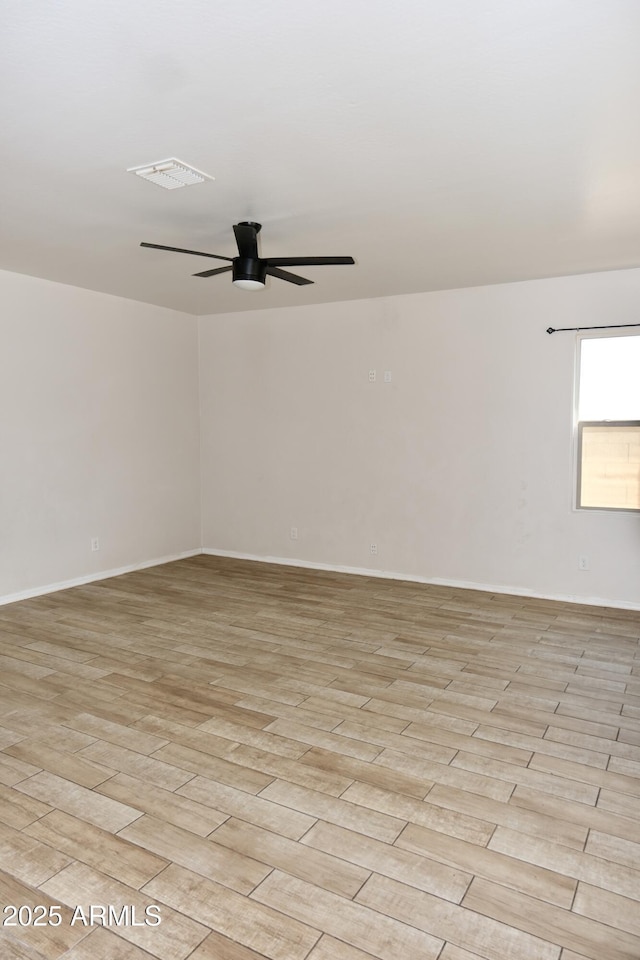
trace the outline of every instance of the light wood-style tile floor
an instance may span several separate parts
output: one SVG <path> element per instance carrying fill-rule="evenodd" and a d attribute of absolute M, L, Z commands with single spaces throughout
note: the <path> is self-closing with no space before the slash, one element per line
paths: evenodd
<path fill-rule="evenodd" d="M 479 960 L 640 960 L 640 613 L 396 582 L 201 556 L 0 608 L 0 907 L 0 955 L 6 960 Z"/>

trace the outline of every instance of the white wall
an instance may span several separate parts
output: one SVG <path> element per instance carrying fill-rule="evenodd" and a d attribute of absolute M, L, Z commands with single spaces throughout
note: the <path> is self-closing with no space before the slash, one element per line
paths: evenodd
<path fill-rule="evenodd" d="M 573 334 L 546 335 L 545 327 L 637 322 L 640 299 L 640 269 L 455 291 L 200 318 L 200 355 L 202 442 L 202 541 L 200 505 L 197 320 L 180 313 L 15 274 L 0 273 L 0 601 L 64 583 L 201 549 L 393 573 L 412 577 L 640 607 L 640 516 L 572 510 L 572 408 L 575 343 Z M 590 571 L 578 571 L 578 555 L 589 556 Z M 100 552 L 90 552 L 91 537 L 100 537 Z M 290 526 L 299 528 L 299 540 L 289 540 Z M 370 367 L 379 373 L 375 384 L 367 381 Z M 378 543 L 378 558 L 370 556 L 369 543 Z M 383 383 L 383 370 L 392 370 L 392 383 Z"/>
<path fill-rule="evenodd" d="M 25 276 L 0 272 L 0 599 L 70 581 L 200 548 L 198 386 L 197 381 L 197 323 L 193 316 Z M 101 550 L 91 553 L 90 540 L 98 536 Z"/>
<path fill-rule="evenodd" d="M 573 510 L 572 428 L 575 334 L 546 335 L 546 327 L 635 322 L 640 319 L 640 270 L 632 270 L 469 289 L 200 318 L 203 543 L 206 550 L 392 572 L 420 578 L 640 607 L 640 516 Z M 588 555 L 591 570 L 578 571 L 578 555 Z M 368 369 L 377 369 L 377 382 L 368 383 Z M 370 542 L 378 543 L 378 558 L 369 555 Z M 392 383 L 383 383 L 383 370 L 392 370 Z M 299 540 L 288 538 L 291 526 L 298 527 Z"/>

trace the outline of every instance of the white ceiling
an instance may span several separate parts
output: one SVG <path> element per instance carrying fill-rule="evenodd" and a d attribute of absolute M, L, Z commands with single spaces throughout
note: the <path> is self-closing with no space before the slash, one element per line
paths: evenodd
<path fill-rule="evenodd" d="M 199 314 L 379 296 L 640 265 L 640 3 L 636 0 L 381 0 L 243 0 L 242 4 L 215 0 L 34 0 L 3 4 L 0 49 L 1 106 L 0 267 Z M 234 256 L 233 222 L 261 221 L 262 255 L 353 255 L 357 266 L 294 268 L 316 282 L 303 288 L 272 279 L 264 292 L 253 294 L 235 290 L 228 275 L 200 280 L 190 274 L 216 265 L 215 261 L 139 248 L 140 240 Z M 213 175 L 216 181 L 167 192 L 126 172 L 126 168 L 174 156 Z"/>

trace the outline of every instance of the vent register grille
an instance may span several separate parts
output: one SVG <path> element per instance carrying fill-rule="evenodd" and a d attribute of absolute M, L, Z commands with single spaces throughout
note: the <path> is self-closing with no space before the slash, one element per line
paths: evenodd
<path fill-rule="evenodd" d="M 213 181 L 213 177 L 184 163 L 176 158 L 171 158 L 148 165 L 129 168 L 126 170 L 165 189 L 171 190 L 207 181 Z"/>

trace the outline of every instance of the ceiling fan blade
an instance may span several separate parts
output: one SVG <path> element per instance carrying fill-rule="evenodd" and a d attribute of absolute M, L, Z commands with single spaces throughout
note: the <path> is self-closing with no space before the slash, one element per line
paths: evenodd
<path fill-rule="evenodd" d="M 225 267 L 216 268 L 209 270 L 193 274 L 192 276 L 201 277 L 205 278 L 231 271 L 234 268 L 231 266 L 223 266 Z"/>
<path fill-rule="evenodd" d="M 203 252 L 180 248 L 144 242 L 140 242 L 140 246 L 150 248 L 193 255 L 201 256 L 228 261 L 231 262 L 233 258 Z"/>
<path fill-rule="evenodd" d="M 313 281 L 280 269 L 274 266 L 268 266 L 266 269 L 266 274 L 286 281 L 298 285 L 304 285 L 311 284 L 315 281 Z"/>
<path fill-rule="evenodd" d="M 254 259 L 258 259 L 257 234 L 261 228 L 260 224 L 249 222 L 242 222 L 233 226 L 240 257 Z"/>
<path fill-rule="evenodd" d="M 266 258 L 266 261 L 269 266 L 285 266 L 308 265 L 326 265 L 349 264 L 355 264 L 353 257 L 275 257 L 273 258 Z"/>

